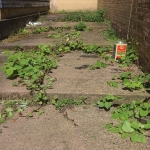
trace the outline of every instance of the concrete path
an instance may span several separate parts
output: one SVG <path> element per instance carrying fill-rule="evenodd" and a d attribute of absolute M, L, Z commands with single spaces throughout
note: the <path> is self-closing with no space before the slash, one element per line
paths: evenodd
<path fill-rule="evenodd" d="M 2 133 L 0 135 L 0 150 L 73 150 L 127 150 L 125 149 L 134 150 L 146 150 L 150 149 L 150 139 L 148 136 L 146 144 L 131 143 L 129 138 L 122 140 L 120 136 L 121 135 L 109 133 L 104 127 L 106 123 L 113 122 L 110 118 L 111 112 L 106 112 L 90 105 L 90 104 L 97 101 L 100 97 L 108 94 L 119 95 L 123 97 L 123 102 L 128 102 L 132 100 L 137 100 L 149 97 L 150 94 L 143 90 L 131 92 L 126 90 L 123 90 L 121 85 L 116 89 L 108 85 L 107 82 L 111 80 L 113 75 L 123 72 L 123 69 L 119 68 L 117 63 L 106 68 L 91 70 L 90 71 L 89 66 L 95 64 L 98 59 L 98 56 L 94 54 L 86 54 L 80 51 L 73 51 L 75 52 L 68 53 L 58 59 L 58 68 L 53 70 L 50 75 L 57 79 L 53 84 L 53 89 L 47 90 L 48 97 L 51 98 L 56 94 L 60 98 L 66 97 L 80 99 L 83 95 L 87 97 L 86 103 L 89 105 L 76 106 L 72 108 L 68 108 L 61 113 L 57 110 L 55 110 L 54 106 L 48 105 L 43 107 L 45 113 L 39 116 L 35 112 L 33 118 L 23 117 L 19 117 L 17 113 L 13 118 L 9 120 L 5 123 L 0 125 L 0 129 L 2 129 Z M 12 36 L 0 42 L 0 69 L 6 60 L 3 54 L 4 48 L 11 48 L 15 49 L 17 46 L 29 48 L 30 47 L 35 47 L 42 43 L 50 44 L 59 42 L 61 39 L 52 40 L 47 38 L 47 33 L 36 35 L 31 34 L 27 36 L 18 35 Z M 30 99 L 31 97 L 30 92 L 24 87 L 12 87 L 12 81 L 7 79 L 4 73 L 0 70 L 0 99 L 18 99 L 24 97 Z M 89 24 L 89 26 L 93 28 L 93 31 L 89 31 L 81 34 L 82 38 L 86 44 L 98 44 L 104 46 L 112 45 L 113 43 L 104 39 L 102 31 L 109 27 L 105 24 Z M 62 26 L 63 23 L 53 22 L 55 16 L 48 15 L 43 18 L 43 26 L 51 25 L 56 26 Z M 29 106 L 23 113 L 25 116 L 34 109 Z M 133 65 L 134 72 L 139 72 L 138 67 Z"/>
<path fill-rule="evenodd" d="M 42 109 L 44 109 L 45 113 L 39 117 L 36 113 L 35 113 L 33 118 L 23 117 L 19 117 L 15 116 L 14 119 L 9 120 L 7 123 L 0 125 L 0 129 L 2 129 L 2 133 L 0 135 L 0 149 L 3 150 L 63 150 L 128 150 L 150 150 L 150 138 L 147 138 L 147 144 L 131 143 L 129 139 L 122 140 L 119 134 L 110 133 L 104 128 L 105 124 L 111 122 L 110 116 L 110 112 L 106 112 L 102 110 L 100 110 L 96 107 L 87 105 L 80 105 L 82 106 L 75 107 L 71 109 L 67 109 L 64 113 L 60 113 L 56 110 L 55 110 L 53 106 L 46 106 Z M 24 114 L 32 110 L 30 107 Z"/>

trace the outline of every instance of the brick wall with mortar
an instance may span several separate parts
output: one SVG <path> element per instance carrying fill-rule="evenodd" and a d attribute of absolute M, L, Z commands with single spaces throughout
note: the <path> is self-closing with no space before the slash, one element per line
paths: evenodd
<path fill-rule="evenodd" d="M 150 0 L 125 0 L 127 1 L 121 0 L 103 0 L 103 5 L 106 10 L 106 15 L 108 20 L 109 19 L 110 20 L 113 27 L 116 31 L 119 36 L 125 38 L 125 39 L 133 37 L 133 38 L 139 42 L 139 63 L 145 71 L 150 72 Z"/>

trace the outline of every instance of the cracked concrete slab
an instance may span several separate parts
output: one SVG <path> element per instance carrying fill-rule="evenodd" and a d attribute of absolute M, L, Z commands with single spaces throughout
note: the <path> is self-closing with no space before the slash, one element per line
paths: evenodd
<path fill-rule="evenodd" d="M 111 122 L 110 116 L 110 112 L 105 112 L 104 110 L 100 110 L 96 107 L 88 105 L 74 106 L 76 107 L 66 109 L 64 113 L 60 113 L 53 106 L 49 105 L 43 107 L 45 113 L 39 117 L 35 112 L 33 118 L 15 116 L 13 119 L 7 121 L 7 123 L 0 125 L 0 129 L 2 129 L 2 133 L 0 135 L 0 149 L 3 150 L 20 150 L 18 149 L 25 150 L 27 149 L 32 150 L 52 150 L 50 149 L 57 150 L 100 150 L 98 149 L 107 150 L 124 150 L 128 149 L 133 150 L 146 150 L 150 149 L 149 141 L 150 143 L 150 138 L 147 138 L 147 144 L 133 143 L 130 142 L 129 138 L 122 140 L 119 134 L 114 134 L 110 133 L 104 128 L 105 124 Z M 66 111 L 67 117 L 63 115 Z M 29 112 L 29 108 L 25 111 Z"/>

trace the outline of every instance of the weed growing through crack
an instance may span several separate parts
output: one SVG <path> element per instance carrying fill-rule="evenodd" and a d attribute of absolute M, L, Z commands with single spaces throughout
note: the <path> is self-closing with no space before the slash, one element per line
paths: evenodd
<path fill-rule="evenodd" d="M 90 70 L 99 69 L 101 68 L 105 68 L 109 65 L 105 63 L 104 63 L 99 60 L 96 62 L 96 64 L 90 66 Z"/>
<path fill-rule="evenodd" d="M 34 28 L 33 33 L 34 33 L 38 34 L 42 32 L 47 32 L 51 29 L 48 27 L 40 27 L 35 29 Z"/>
<path fill-rule="evenodd" d="M 98 107 L 101 108 L 106 108 L 104 109 L 109 110 L 112 105 L 113 105 L 113 101 L 116 100 L 121 100 L 121 97 L 119 96 L 108 95 L 104 97 L 97 102 Z"/>
<path fill-rule="evenodd" d="M 15 112 L 19 112 L 20 113 L 26 108 L 27 104 L 27 102 L 23 99 L 21 100 L 14 100 L 4 101 L 4 100 L 0 102 L 0 104 L 2 107 L 2 109 L 0 111 L 0 124 L 5 122 L 7 119 L 12 118 Z"/>
<path fill-rule="evenodd" d="M 150 111 L 150 104 L 147 99 L 140 101 L 135 101 L 135 100 L 128 104 L 124 103 L 118 106 L 112 113 L 111 118 L 117 120 L 121 123 L 117 124 L 109 123 L 105 125 L 105 128 L 107 128 L 109 132 L 114 133 L 118 133 L 120 134 L 122 139 L 126 139 L 128 136 L 132 142 L 146 143 L 146 137 L 147 135 L 145 131 L 148 130 L 150 130 L 150 121 L 149 117 Z M 102 108 L 106 108 L 106 110 L 109 110 L 111 106 L 115 105 L 114 104 L 113 101 L 116 100 L 120 100 L 120 96 L 119 99 L 112 95 L 107 95 L 107 96 L 102 98 L 101 100 L 97 102 L 98 107 Z"/>
<path fill-rule="evenodd" d="M 75 105 L 79 105 L 83 103 L 83 102 L 82 98 L 81 100 L 71 99 L 65 98 L 61 99 L 60 100 L 56 94 L 52 100 L 52 104 L 57 108 L 55 109 L 59 109 L 59 111 L 62 107 L 66 106 Z"/>

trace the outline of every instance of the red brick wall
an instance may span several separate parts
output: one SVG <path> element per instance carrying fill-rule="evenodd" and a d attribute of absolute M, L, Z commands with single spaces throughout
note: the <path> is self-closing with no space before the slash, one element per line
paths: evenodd
<path fill-rule="evenodd" d="M 150 72 L 150 0 L 103 0 L 103 5 L 106 10 L 106 15 L 108 20 L 109 19 L 111 22 L 113 27 L 116 31 L 118 35 L 126 39 L 127 39 L 127 37 L 131 38 L 132 37 L 139 42 L 139 62 L 145 71 Z"/>

